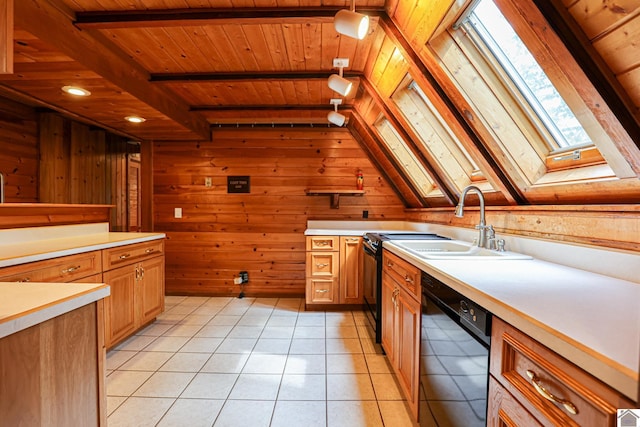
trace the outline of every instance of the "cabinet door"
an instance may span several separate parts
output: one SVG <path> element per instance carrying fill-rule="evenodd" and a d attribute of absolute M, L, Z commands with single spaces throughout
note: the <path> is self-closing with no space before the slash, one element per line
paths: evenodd
<path fill-rule="evenodd" d="M 340 237 L 340 303 L 345 304 L 363 304 L 363 293 L 361 272 L 363 267 L 361 266 L 362 260 L 362 237 Z"/>
<path fill-rule="evenodd" d="M 110 296 L 105 299 L 105 345 L 108 348 L 134 331 L 136 327 L 135 298 L 135 288 L 137 284 L 136 275 L 136 268 L 133 264 L 107 272 L 103 274 L 103 281 L 110 286 Z"/>
<path fill-rule="evenodd" d="M 397 353 L 395 359 L 397 366 L 397 373 L 399 381 L 404 391 L 411 411 L 415 419 L 417 419 L 418 411 L 418 400 L 419 396 L 418 391 L 419 369 L 420 334 L 421 304 L 409 295 L 406 291 L 401 289 L 396 298 L 397 304 L 397 309 L 396 330 L 398 335 L 397 342 Z"/>
<path fill-rule="evenodd" d="M 137 298 L 136 305 L 139 309 L 139 318 L 136 326 L 139 327 L 151 321 L 164 310 L 164 257 L 156 257 L 145 261 L 138 266 L 138 279 L 136 293 Z"/>
<path fill-rule="evenodd" d="M 396 288 L 394 280 L 385 272 L 383 272 L 381 299 L 380 303 L 381 305 L 381 344 L 389 360 L 393 365 L 394 361 L 394 343 L 396 339 L 395 334 L 395 319 L 396 313 L 394 304 Z"/>
<path fill-rule="evenodd" d="M 487 419 L 487 427 L 500 427 L 541 426 L 525 408 L 490 375 L 489 382 L 489 401 Z"/>

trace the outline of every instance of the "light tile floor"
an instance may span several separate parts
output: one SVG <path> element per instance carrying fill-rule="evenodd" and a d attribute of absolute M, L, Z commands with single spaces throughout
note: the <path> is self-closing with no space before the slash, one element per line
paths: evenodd
<path fill-rule="evenodd" d="M 282 298 L 244 298 L 166 297 L 166 311 L 153 323 L 107 353 L 107 403 L 109 427 L 126 426 L 200 426 L 345 427 L 372 426 L 403 427 L 412 426 L 397 380 L 379 346 L 374 342 L 372 330 L 363 312 L 306 312 L 302 299 Z"/>

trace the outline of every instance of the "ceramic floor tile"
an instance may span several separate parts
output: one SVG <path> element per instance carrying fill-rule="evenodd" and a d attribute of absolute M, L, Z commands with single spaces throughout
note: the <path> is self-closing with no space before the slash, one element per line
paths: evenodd
<path fill-rule="evenodd" d="M 205 305 L 199 307 L 191 314 L 188 316 L 193 316 L 197 315 L 199 316 L 210 317 L 209 322 L 213 317 L 214 315 L 218 314 L 221 309 L 221 307 L 211 306 L 209 306 L 205 304 Z"/>
<path fill-rule="evenodd" d="M 180 397 L 183 398 L 221 399 L 226 399 L 234 385 L 238 377 L 238 374 L 212 373 L 198 373 L 184 391 Z"/>
<path fill-rule="evenodd" d="M 252 338 L 226 338 L 220 345 L 216 350 L 216 353 L 251 353 L 258 339 Z"/>
<path fill-rule="evenodd" d="M 318 400 L 322 401 L 326 400 L 326 379 L 325 375 L 301 375 L 295 374 L 291 375 L 287 374 L 283 376 L 278 395 L 278 400 L 302 400 L 309 401 Z"/>
<path fill-rule="evenodd" d="M 310 313 L 308 312 L 299 312 L 297 321 L 295 326 L 320 326 L 325 327 L 325 318 L 324 314 L 319 313 L 315 312 Z"/>
<path fill-rule="evenodd" d="M 382 348 L 379 344 L 375 343 L 375 339 L 363 338 L 360 339 L 360 344 L 363 352 L 365 353 L 372 354 L 384 354 Z"/>
<path fill-rule="evenodd" d="M 115 351 L 111 351 L 107 353 L 106 358 L 106 370 L 113 370 L 118 368 L 138 353 L 135 351 L 117 350 Z"/>
<path fill-rule="evenodd" d="M 213 324 L 209 323 L 201 328 L 194 336 L 196 337 L 217 338 L 224 338 L 230 333 L 233 328 L 233 325 L 221 325 Z"/>
<path fill-rule="evenodd" d="M 295 426 L 314 427 L 326 427 L 326 401 L 277 401 L 275 407 L 270 427 L 291 427 Z"/>
<path fill-rule="evenodd" d="M 203 327 L 200 325 L 178 324 L 173 327 L 164 333 L 163 336 L 187 337 L 191 337 Z"/>
<path fill-rule="evenodd" d="M 327 325 L 326 330 L 326 338 L 359 338 L 358 331 L 355 326 L 331 326 Z"/>
<path fill-rule="evenodd" d="M 175 326 L 170 323 L 156 323 L 151 324 L 136 333 L 136 335 L 159 336 L 163 335 L 165 333 L 169 330 Z"/>
<path fill-rule="evenodd" d="M 377 402 L 373 401 L 327 401 L 327 412 L 328 416 L 327 427 L 383 427 L 383 425 Z"/>
<path fill-rule="evenodd" d="M 212 354 L 206 353 L 175 353 L 166 363 L 159 368 L 160 371 L 185 372 L 199 372 L 200 370 L 208 360 Z"/>
<path fill-rule="evenodd" d="M 108 427 L 150 427 L 155 426 L 174 401 L 174 399 L 162 398 L 131 397 L 126 400 L 112 415 L 108 417 Z"/>
<path fill-rule="evenodd" d="M 294 338 L 292 341 L 291 346 L 289 353 L 292 354 L 326 354 L 325 339 L 298 339 Z"/>
<path fill-rule="evenodd" d="M 195 313 L 188 315 L 177 324 L 184 325 L 196 325 L 203 326 L 210 322 L 214 315 L 207 315 L 199 313 Z"/>
<path fill-rule="evenodd" d="M 212 426 L 224 403 L 224 400 L 190 399 L 177 399 L 158 424 L 157 427 L 208 427 Z"/>
<path fill-rule="evenodd" d="M 236 325 L 245 326 L 255 326 L 264 327 L 266 324 L 270 316 L 272 310 L 271 309 L 266 312 L 264 310 L 260 311 L 252 312 L 249 310 L 239 321 Z"/>
<path fill-rule="evenodd" d="M 182 352 L 190 352 L 213 353 L 223 341 L 223 338 L 216 338 L 194 337 L 189 340 L 179 351 Z"/>
<path fill-rule="evenodd" d="M 392 368 L 386 356 L 381 354 L 364 354 L 368 369 L 369 372 L 379 374 L 392 373 Z"/>
<path fill-rule="evenodd" d="M 191 381 L 195 375 L 194 373 L 164 372 L 155 372 L 134 394 L 135 396 L 142 397 L 165 397 L 170 398 L 179 396 Z"/>
<path fill-rule="evenodd" d="M 294 326 L 266 326 L 263 330 L 259 338 L 280 339 L 292 339 L 294 332 Z"/>
<path fill-rule="evenodd" d="M 192 296 L 194 297 L 189 297 L 180 302 L 179 305 L 187 307 L 188 306 L 199 306 L 205 303 L 210 300 L 210 297 L 202 297 Z"/>
<path fill-rule="evenodd" d="M 227 337 L 232 338 L 256 338 L 260 337 L 261 333 L 262 333 L 263 327 L 259 326 L 243 326 L 238 324 L 230 331 Z"/>
<path fill-rule="evenodd" d="M 217 353 L 212 355 L 208 362 L 203 367 L 201 371 L 203 372 L 220 373 L 239 373 L 241 372 L 249 357 L 249 353 L 239 354 L 231 354 Z"/>
<path fill-rule="evenodd" d="M 218 313 L 208 324 L 211 325 L 232 326 L 236 325 L 242 316 L 240 315 L 232 315 L 222 314 Z"/>
<path fill-rule="evenodd" d="M 283 316 L 281 312 L 271 316 L 266 325 L 266 327 L 276 326 L 293 327 L 297 324 L 297 313 L 293 313 L 290 315 Z"/>
<path fill-rule="evenodd" d="M 334 327 L 355 326 L 355 322 L 351 313 L 352 312 L 327 312 L 326 315 L 326 326 L 330 327 Z"/>
<path fill-rule="evenodd" d="M 285 370 L 285 374 L 324 374 L 326 371 L 325 355 L 305 354 L 288 354 Z"/>
<path fill-rule="evenodd" d="M 186 317 L 186 314 L 171 314 L 167 311 L 164 312 L 156 317 L 156 323 L 163 324 L 168 324 L 173 325 L 177 324 Z"/>
<path fill-rule="evenodd" d="M 379 401 L 378 404 L 382 418 L 385 427 L 407 427 L 415 425 L 410 414 L 408 407 L 404 401 Z M 427 425 L 436 425 L 435 423 Z"/>
<path fill-rule="evenodd" d="M 287 355 L 260 354 L 252 353 L 249 358 L 243 370 L 243 373 L 268 374 L 283 374 L 287 357 Z"/>
<path fill-rule="evenodd" d="M 325 328 L 322 326 L 296 326 L 294 331 L 293 338 L 318 338 L 325 339 Z"/>
<path fill-rule="evenodd" d="M 213 427 L 242 427 L 246 426 L 257 427 L 269 427 L 274 408 L 275 401 L 228 400 L 227 399 Z"/>
<path fill-rule="evenodd" d="M 363 354 L 327 354 L 327 373 L 332 374 L 343 374 L 368 373 L 367 363 Z"/>
<path fill-rule="evenodd" d="M 191 314 L 197 307 L 197 306 L 179 304 L 166 311 L 167 314 L 176 315 L 182 314 L 183 315 Z"/>
<path fill-rule="evenodd" d="M 396 377 L 392 374 L 371 374 L 370 376 L 373 384 L 376 397 L 378 401 L 399 400 L 403 400 L 404 398 Z"/>
<path fill-rule="evenodd" d="M 134 335 L 114 347 L 114 351 L 115 350 L 140 351 L 146 347 L 158 338 L 154 336 L 144 336 Z"/>
<path fill-rule="evenodd" d="M 122 396 L 107 396 L 106 400 L 107 406 L 107 415 L 109 415 L 113 413 L 127 398 L 128 397 Z"/>
<path fill-rule="evenodd" d="M 327 377 L 327 400 L 375 400 L 375 393 L 370 378 L 368 374 L 329 374 Z"/>
<path fill-rule="evenodd" d="M 291 339 L 270 339 L 260 338 L 257 342 L 253 350 L 254 353 L 269 354 L 280 354 L 285 355 L 289 353 L 291 343 Z"/>
<path fill-rule="evenodd" d="M 113 371 L 107 378 L 106 382 L 107 396 L 129 396 L 135 392 L 154 372 L 132 371 Z"/>
<path fill-rule="evenodd" d="M 243 400 L 276 400 L 282 376 L 283 375 L 259 374 L 246 374 L 242 373 L 239 377 L 230 394 L 228 399 Z"/>
<path fill-rule="evenodd" d="M 119 369 L 125 371 L 156 371 L 168 360 L 173 356 L 174 352 L 163 352 L 141 351 L 120 367 Z"/>
<path fill-rule="evenodd" d="M 363 353 L 363 352 L 359 338 L 347 338 L 343 339 L 337 338 L 327 338 L 326 343 L 326 348 L 327 354 L 334 354 L 357 353 Z"/>
<path fill-rule="evenodd" d="M 158 337 L 152 342 L 143 350 L 147 351 L 174 352 L 178 351 L 189 339 L 189 337 Z"/>
<path fill-rule="evenodd" d="M 248 307 L 242 306 L 238 306 L 234 307 L 228 305 L 222 309 L 219 313 L 223 315 L 240 316 L 244 315 L 248 309 Z"/>

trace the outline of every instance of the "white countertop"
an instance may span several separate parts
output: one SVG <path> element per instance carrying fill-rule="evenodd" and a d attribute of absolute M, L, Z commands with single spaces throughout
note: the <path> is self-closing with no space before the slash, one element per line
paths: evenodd
<path fill-rule="evenodd" d="M 637 400 L 640 360 L 640 284 L 540 260 L 426 260 L 413 254 L 390 241 L 385 241 L 383 247 L 410 262 L 417 267 L 445 283 L 528 335 L 537 340 L 633 400 Z"/>
<path fill-rule="evenodd" d="M 7 336 L 71 311 L 106 297 L 110 294 L 110 287 L 104 284 L 60 283 L 14 283 L 0 282 L 0 338 Z"/>
<path fill-rule="evenodd" d="M 0 267 L 4 267 L 92 251 L 136 243 L 165 238 L 165 233 L 112 232 L 108 232 L 108 224 L 97 224 L 45 227 L 39 227 L 20 229 L 0 230 Z"/>

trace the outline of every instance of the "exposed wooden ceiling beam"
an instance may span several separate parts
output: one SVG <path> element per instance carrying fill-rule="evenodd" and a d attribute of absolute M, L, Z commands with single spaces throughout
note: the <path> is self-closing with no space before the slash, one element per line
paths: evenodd
<path fill-rule="evenodd" d="M 325 110 L 328 112 L 333 110 L 332 106 L 328 104 L 309 104 L 287 105 L 272 105 L 257 104 L 253 105 L 213 105 L 209 106 L 203 105 L 190 107 L 194 111 L 223 111 L 227 112 L 236 111 L 246 115 L 246 111 L 301 111 L 305 110 L 312 111 Z M 342 113 L 351 111 L 354 106 L 347 104 L 340 106 L 339 111 Z"/>
<path fill-rule="evenodd" d="M 284 72 L 209 72 L 187 73 L 154 73 L 150 75 L 150 81 L 155 83 L 162 82 L 179 82 L 183 83 L 194 82 L 202 82 L 225 81 L 231 82 L 236 81 L 249 81 L 288 80 L 315 80 L 328 79 L 330 75 L 335 74 L 337 70 L 332 71 L 306 71 Z M 345 71 L 342 75 L 346 78 L 359 78 L 363 76 L 362 72 Z"/>
<path fill-rule="evenodd" d="M 103 77 L 141 101 L 151 106 L 168 117 L 205 140 L 211 140 L 210 126 L 206 119 L 191 111 L 186 103 L 176 96 L 167 92 L 161 87 L 149 83 L 149 74 L 141 67 L 112 45 L 108 39 L 97 32 L 81 30 L 74 26 L 67 15 L 49 1 L 21 0 L 15 3 L 15 24 L 50 44 L 62 52 Z"/>
<path fill-rule="evenodd" d="M 13 72 L 13 24 L 14 20 L 13 5 L 13 0 L 0 0 L 0 74 L 9 74 Z"/>
<path fill-rule="evenodd" d="M 505 198 L 511 203 L 524 204 L 528 204 L 524 196 L 517 186 L 515 186 L 493 158 L 481 140 L 477 135 L 465 117 L 458 109 L 439 82 L 433 75 L 436 71 L 428 68 L 410 44 L 397 26 L 388 16 L 384 16 L 379 20 L 379 24 L 385 32 L 391 39 L 402 54 L 404 58 L 420 71 L 426 80 L 437 93 L 448 108 L 452 115 L 460 124 L 469 138 L 473 143 L 481 154 L 486 162 L 490 166 L 489 170 L 496 174 Z"/>
<path fill-rule="evenodd" d="M 209 8 L 187 9 L 149 10 L 97 12 L 77 12 L 75 25 L 81 28 L 105 29 L 147 27 L 194 26 L 217 24 L 274 24 L 278 23 L 301 24 L 331 22 L 338 11 L 346 8 L 332 7 L 283 7 L 279 8 Z M 377 17 L 386 14 L 383 7 L 376 8 L 360 7 L 356 10 L 372 17 Z"/>
<path fill-rule="evenodd" d="M 423 152 L 419 149 L 412 137 L 400 123 L 381 96 L 376 87 L 366 79 L 362 79 L 362 85 L 380 108 L 385 116 L 402 138 L 408 147 L 426 170 L 437 186 L 442 192 L 445 198 L 454 206 L 457 202 L 455 193 L 451 190 L 449 183 L 444 180 L 442 175 L 438 172 L 425 156 Z"/>

